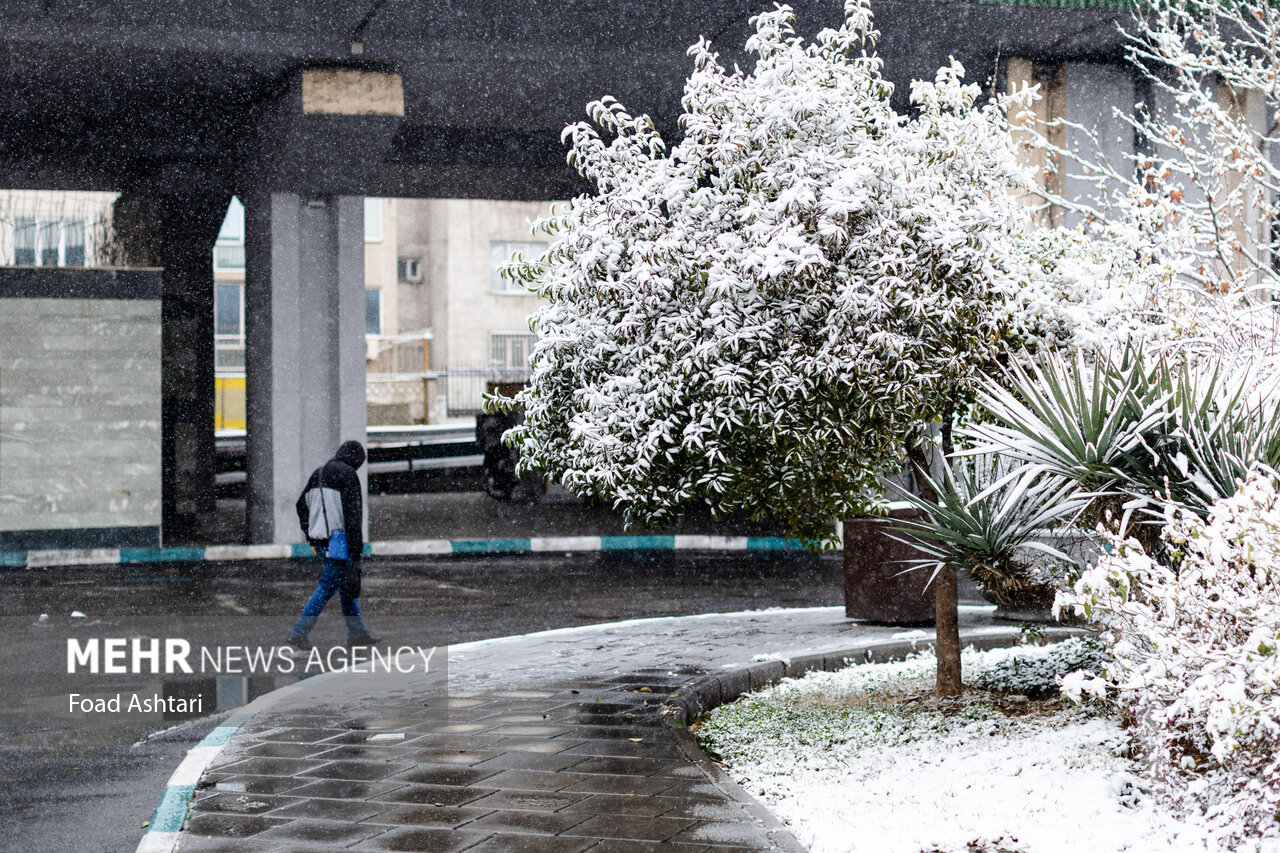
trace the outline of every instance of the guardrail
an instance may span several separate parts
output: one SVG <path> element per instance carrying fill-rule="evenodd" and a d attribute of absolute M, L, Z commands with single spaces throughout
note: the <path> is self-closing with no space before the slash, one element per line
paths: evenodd
<path fill-rule="evenodd" d="M 483 449 L 476 439 L 476 430 L 473 424 L 443 424 L 437 425 L 381 426 L 367 428 L 368 467 L 372 490 L 417 491 L 412 483 L 414 476 L 430 472 L 461 474 L 472 471 L 478 477 L 483 461 Z M 246 467 L 246 430 L 228 429 L 215 431 L 216 458 L 215 463 L 219 495 L 226 497 L 234 496 L 244 481 Z M 372 478 L 383 480 L 391 478 L 387 483 L 373 483 Z"/>
<path fill-rule="evenodd" d="M 389 426 L 370 426 L 367 430 L 367 442 L 370 447 L 407 443 L 440 444 L 475 442 L 475 425 L 470 423 Z M 242 429 L 221 429 L 215 431 L 215 440 L 219 450 L 242 448 L 246 439 L 246 431 Z"/>

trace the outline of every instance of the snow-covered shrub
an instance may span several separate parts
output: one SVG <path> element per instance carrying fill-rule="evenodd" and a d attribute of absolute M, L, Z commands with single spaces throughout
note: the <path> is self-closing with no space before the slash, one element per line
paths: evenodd
<path fill-rule="evenodd" d="M 1163 398 L 1162 417 L 1143 432 L 1141 451 L 1131 454 L 1120 471 L 1120 485 L 1137 502 L 1144 502 L 1147 512 L 1160 514 L 1159 506 L 1173 505 L 1205 518 L 1216 501 L 1232 495 L 1256 464 L 1274 468 L 1280 464 L 1280 395 L 1275 394 L 1274 380 L 1259 383 L 1255 366 L 1208 359 L 1199 362 L 1183 361 L 1174 368 L 1162 361 L 1151 375 L 1152 396 Z"/>
<path fill-rule="evenodd" d="M 570 127 L 571 161 L 596 187 L 542 225 L 555 239 L 541 259 L 511 269 L 547 301 L 532 322 L 538 334 L 530 385 L 518 397 L 527 419 L 507 436 L 520 449 L 523 467 L 549 475 L 573 491 L 610 500 L 643 525 L 669 524 L 692 502 L 784 521 L 799 535 L 831 538 L 829 522 L 881 505 L 883 472 L 901 468 L 905 448 L 920 445 L 931 421 L 946 420 L 968 397 L 974 376 L 1001 355 L 1005 301 L 1022 286 L 1014 243 L 1028 220 L 1014 193 L 1024 182 L 1007 128 L 1004 97 L 979 107 L 979 86 L 964 83 L 958 63 L 939 70 L 935 81 L 913 83 L 911 118 L 895 113 L 873 48 L 876 37 L 867 0 L 848 0 L 844 24 L 807 42 L 794 35 L 788 7 L 757 16 L 748 49 L 757 59 L 749 73 L 722 68 L 706 42 L 698 43 L 684 95 L 683 139 L 670 151 L 649 120 L 608 99 L 590 105 L 593 123 Z"/>
<path fill-rule="evenodd" d="M 1091 515 L 1100 515 L 1099 508 L 1116 502 L 1121 471 L 1142 448 L 1144 434 L 1166 419 L 1163 398 L 1139 349 L 1128 347 L 1118 354 L 1100 353 L 1090 360 L 1078 349 L 1072 357 L 1052 352 L 1042 353 L 1029 362 L 1013 361 L 1002 378 L 987 377 L 982 381 L 978 397 L 984 419 L 969 424 L 962 430 L 974 453 L 993 453 L 1023 466 L 1021 477 L 1049 475 L 1070 481 L 1095 501 Z"/>
<path fill-rule="evenodd" d="M 1151 345 L 1193 337 L 1197 330 L 1188 323 L 1194 298 L 1176 279 L 1182 266 L 1161 247 L 1133 231 L 1101 225 L 1092 227 L 1028 229 L 1017 245 L 1024 283 L 1005 306 L 1005 324 L 1014 340 L 1029 350 L 1076 349 L 1092 352 L 1109 352 L 1130 344 Z"/>
<path fill-rule="evenodd" d="M 1280 503 L 1274 471 L 1255 469 L 1234 495 L 1216 502 L 1203 520 L 1189 511 L 1170 508 L 1164 536 L 1173 556 L 1168 565 L 1152 560 L 1134 540 L 1112 539 L 1112 551 L 1078 579 L 1072 591 L 1060 594 L 1056 607 L 1074 611 L 1099 624 L 1114 661 L 1107 669 L 1107 679 L 1133 717 L 1133 733 L 1150 763 L 1150 774 L 1188 807 L 1201 808 L 1229 840 L 1238 836 L 1280 837 L 1280 527 Z M 1088 677 L 1075 686 L 1099 686 Z"/>
<path fill-rule="evenodd" d="M 1272 393 L 1274 382 L 1259 382 L 1255 369 L 1212 357 L 1197 360 L 1149 353 L 1131 345 L 1118 353 L 1099 352 L 1090 359 L 1078 350 L 1073 358 L 1048 352 L 1026 364 L 1012 363 L 1002 381 L 989 377 L 982 380 L 979 396 L 986 420 L 968 425 L 964 431 L 976 452 L 995 453 L 1023 464 L 1025 474 L 1047 474 L 1072 480 L 1096 500 L 1092 522 L 1104 521 L 1107 510 L 1127 524 L 1128 516 L 1140 508 L 1145 520 L 1170 503 L 1204 516 L 1214 501 L 1231 494 L 1253 465 L 1280 466 L 1280 395 Z"/>
<path fill-rule="evenodd" d="M 1087 672 L 1099 677 L 1104 673 L 1109 657 L 1103 646 L 1093 638 L 1073 638 L 1046 647 L 1026 646 L 1011 649 L 1003 656 L 995 659 L 976 672 L 971 681 L 975 687 L 1009 693 L 1018 693 L 1036 698 L 1058 693 L 1059 679 L 1073 672 Z"/>

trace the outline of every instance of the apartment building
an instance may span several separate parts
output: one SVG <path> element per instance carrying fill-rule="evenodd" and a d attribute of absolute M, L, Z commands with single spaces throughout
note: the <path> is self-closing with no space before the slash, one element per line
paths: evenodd
<path fill-rule="evenodd" d="M 368 415 L 371 425 L 421 423 L 469 417 L 481 410 L 483 393 L 493 385 L 525 382 L 534 337 L 527 322 L 539 302 L 534 294 L 500 276 L 499 267 L 517 253 L 527 257 L 540 254 L 547 242 L 531 234 L 532 223 L 550 211 L 550 203 L 482 200 L 366 198 L 365 205 L 365 317 Z M 244 429 L 244 349 L 244 207 L 238 199 L 232 200 L 214 248 L 216 380 L 215 429 Z"/>

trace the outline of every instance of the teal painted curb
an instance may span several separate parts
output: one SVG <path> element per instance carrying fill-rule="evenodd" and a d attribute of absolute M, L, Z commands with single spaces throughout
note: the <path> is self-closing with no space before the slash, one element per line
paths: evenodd
<path fill-rule="evenodd" d="M 177 547 L 173 548 L 140 549 L 136 548 L 120 550 L 120 562 L 125 564 L 130 563 L 187 562 L 196 562 L 204 560 L 204 549 L 200 547 Z"/>
<path fill-rule="evenodd" d="M 805 550 L 807 544 L 801 540 L 789 539 L 778 537 L 749 537 L 747 543 L 747 549 L 763 551 L 776 550 Z"/>
<path fill-rule="evenodd" d="M 149 824 L 147 828 L 147 832 L 179 832 L 182 828 L 191 799 L 195 789 L 195 785 L 173 785 L 165 788 Z"/>
<path fill-rule="evenodd" d="M 443 540 L 390 541 L 365 543 L 363 553 L 367 557 L 413 556 L 417 557 L 484 554 L 523 554 L 565 551 L 586 552 L 663 551 L 804 551 L 807 546 L 804 541 L 777 537 L 744 537 L 689 535 L 626 535 Z M 314 560 L 315 556 L 308 544 L 287 545 L 98 549 L 0 552 L 0 568 L 41 568 L 63 566 L 87 566 L 244 561 L 271 559 Z"/>
<path fill-rule="evenodd" d="M 243 719 L 233 725 L 227 724 L 216 727 L 203 739 L 199 742 L 198 746 L 222 746 L 232 737 L 242 724 Z M 226 722 L 231 723 L 230 719 Z"/>
<path fill-rule="evenodd" d="M 459 554 L 484 553 L 522 553 L 531 551 L 531 539 L 526 538 L 522 539 L 461 540 L 452 540 L 450 544 L 452 553 Z"/>
<path fill-rule="evenodd" d="M 621 536 L 601 537 L 601 550 L 613 551 L 632 550 L 675 550 L 675 537 L 659 535 L 641 535 L 639 536 Z"/>

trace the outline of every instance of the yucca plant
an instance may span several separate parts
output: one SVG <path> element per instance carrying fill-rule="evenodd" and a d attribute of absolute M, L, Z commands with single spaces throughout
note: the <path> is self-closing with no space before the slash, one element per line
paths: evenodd
<path fill-rule="evenodd" d="M 1280 397 L 1260 389 L 1257 377 L 1247 370 L 1232 375 L 1216 362 L 1203 369 L 1185 361 L 1173 369 L 1162 363 L 1154 377 L 1167 392 L 1167 416 L 1145 431 L 1141 450 L 1127 454 L 1120 470 L 1120 487 L 1152 514 L 1163 518 L 1161 507 L 1170 503 L 1204 517 L 1215 500 L 1231 496 L 1257 462 L 1272 468 L 1280 462 Z"/>
<path fill-rule="evenodd" d="M 1080 352 L 1070 359 L 1057 354 L 1046 354 L 1025 366 L 1015 363 L 1008 368 L 1002 382 L 987 379 L 978 394 L 988 422 L 971 424 L 962 431 L 976 453 L 996 453 L 1023 465 L 1013 476 L 1047 474 L 1073 481 L 1079 493 L 1092 497 L 1091 523 L 1118 521 L 1124 530 L 1137 510 L 1141 521 L 1163 520 L 1162 506 L 1173 504 L 1203 516 L 1214 500 L 1232 494 L 1252 465 L 1258 462 L 1274 467 L 1280 462 L 1280 395 L 1259 392 L 1256 377 L 1247 371 L 1232 375 L 1215 363 L 1203 367 L 1184 359 L 1173 363 L 1129 346 L 1117 357 L 1099 353 L 1087 362 Z M 1150 525 L 1137 531 L 1144 544 L 1158 549 L 1158 530 Z"/>
<path fill-rule="evenodd" d="M 1117 357 L 1098 355 L 1088 363 L 1079 351 L 1071 359 L 1055 352 L 1044 355 L 1024 366 L 1015 362 L 1007 368 L 1002 381 L 990 377 L 982 385 L 977 399 L 987 418 L 969 425 L 962 430 L 975 455 L 994 453 L 1022 465 L 1014 476 L 1047 475 L 1073 482 L 1077 491 L 1094 498 L 1093 521 L 1103 521 L 1107 509 L 1131 513 L 1132 507 L 1125 507 L 1125 472 L 1140 453 L 1153 453 L 1148 439 L 1160 434 L 1170 415 L 1170 402 L 1175 394 L 1162 379 L 1159 365 L 1148 365 L 1140 349 L 1128 347 Z"/>
<path fill-rule="evenodd" d="M 913 568 L 932 569 L 931 582 L 944 567 L 968 571 L 998 605 L 1049 606 L 1055 590 L 1033 570 L 1032 552 L 1039 552 L 1068 564 L 1073 558 L 1042 540 L 1045 533 L 1068 523 L 1088 505 L 1090 498 L 1080 495 L 1074 482 L 1062 477 L 1037 475 L 997 457 L 988 455 L 958 459 L 945 470 L 941 483 L 921 473 L 935 499 L 905 493 L 904 498 L 919 514 L 919 520 L 894 520 L 891 535 L 921 553 L 921 557 L 908 563 Z"/>

